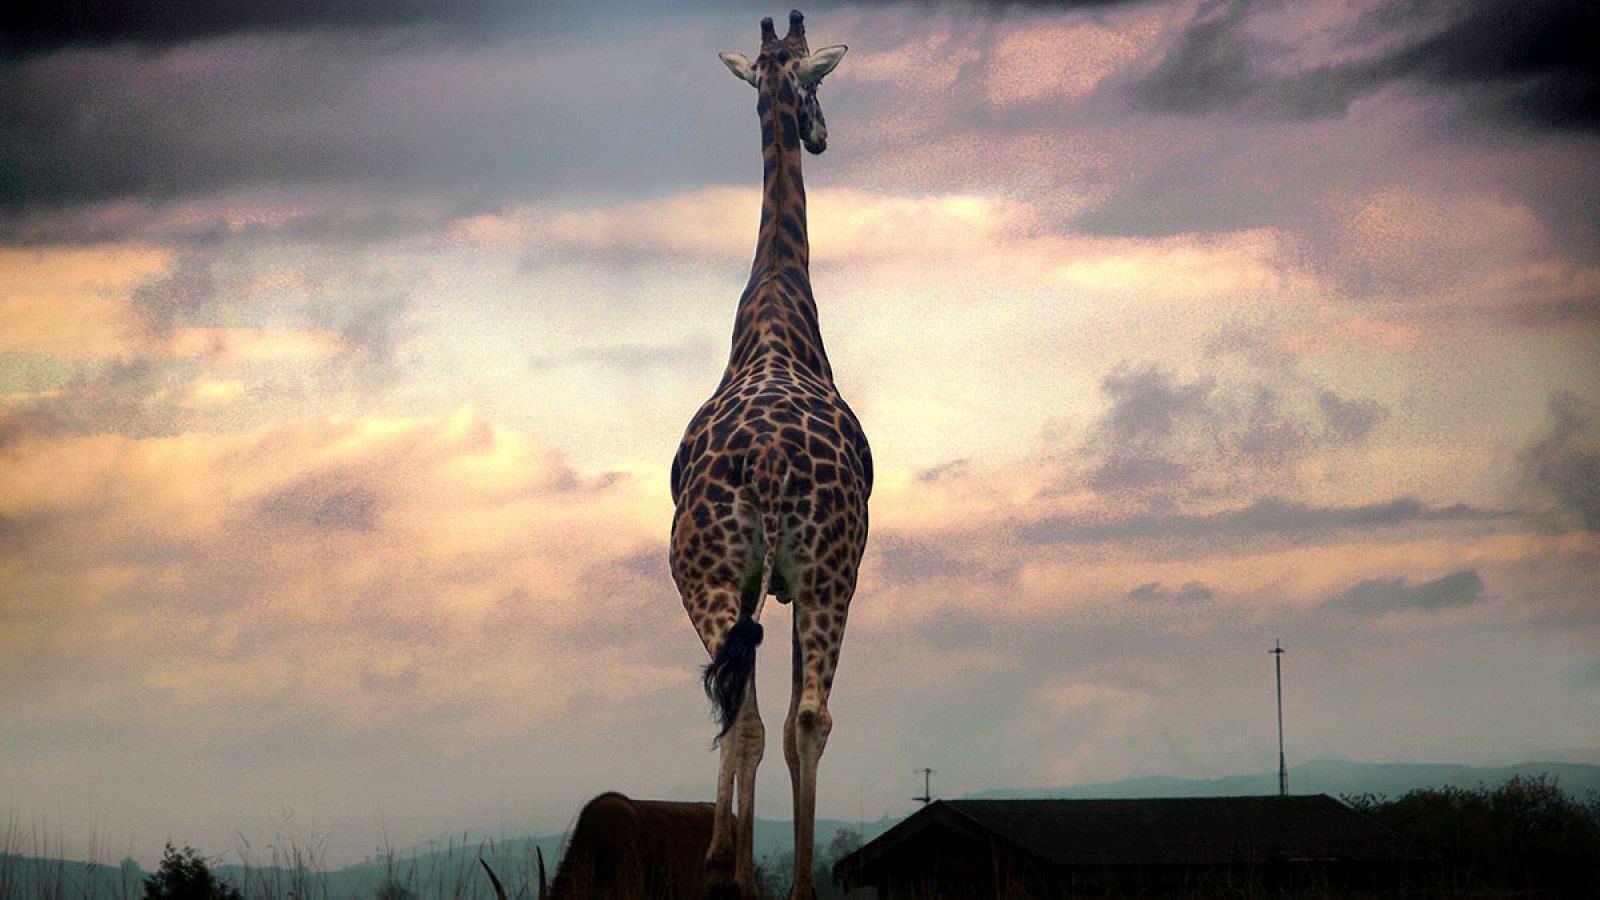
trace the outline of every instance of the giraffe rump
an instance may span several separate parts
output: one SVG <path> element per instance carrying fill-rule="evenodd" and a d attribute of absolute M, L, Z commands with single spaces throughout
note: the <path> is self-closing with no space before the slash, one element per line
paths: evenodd
<path fill-rule="evenodd" d="M 731 729 L 737 719 L 749 681 L 753 677 L 757 650 L 763 638 L 764 628 L 747 614 L 730 628 L 712 661 L 705 668 L 703 674 L 704 689 L 713 706 L 713 713 L 720 728 L 713 742 L 716 746 Z"/>

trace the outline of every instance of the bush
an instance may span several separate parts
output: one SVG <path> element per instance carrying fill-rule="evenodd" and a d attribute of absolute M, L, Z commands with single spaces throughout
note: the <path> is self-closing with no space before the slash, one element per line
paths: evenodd
<path fill-rule="evenodd" d="M 1443 865 L 1444 887 L 1457 891 L 1497 889 L 1525 892 L 1555 892 L 1600 895 L 1600 802 L 1580 803 L 1561 790 L 1554 779 L 1542 775 L 1537 778 L 1515 777 L 1495 788 L 1484 786 L 1469 790 L 1454 787 L 1417 789 L 1395 799 L 1367 795 L 1345 799 L 1353 806 L 1411 839 L 1419 850 L 1438 855 Z"/>
<path fill-rule="evenodd" d="M 236 888 L 218 881 L 197 851 L 187 846 L 180 851 L 168 842 L 158 872 L 144 879 L 145 900 L 243 900 L 241 892 Z"/>

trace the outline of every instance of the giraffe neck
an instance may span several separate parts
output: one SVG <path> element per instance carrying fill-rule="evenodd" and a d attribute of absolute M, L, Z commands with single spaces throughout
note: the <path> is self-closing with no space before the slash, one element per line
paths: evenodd
<path fill-rule="evenodd" d="M 808 283 L 809 247 L 798 116 L 792 87 L 787 78 L 779 77 L 775 86 L 763 90 L 758 101 L 762 138 L 763 178 L 762 210 L 753 274 L 792 266 Z"/>
<path fill-rule="evenodd" d="M 729 363 L 723 382 L 753 366 L 774 360 L 786 360 L 790 365 L 832 382 L 832 373 L 822 343 L 809 276 L 809 250 L 799 128 L 793 85 L 785 75 L 764 84 L 758 101 L 763 145 L 763 190 L 760 226 L 750 280 L 739 303 Z"/>

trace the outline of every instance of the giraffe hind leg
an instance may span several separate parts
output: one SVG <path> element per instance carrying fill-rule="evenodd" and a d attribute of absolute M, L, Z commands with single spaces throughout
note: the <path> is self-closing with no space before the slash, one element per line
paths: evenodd
<path fill-rule="evenodd" d="M 721 729 L 715 742 L 720 752 L 712 835 L 706 854 L 707 898 L 751 900 L 756 896 L 753 860 L 743 820 L 752 814 L 755 767 L 760 761 L 764 734 L 754 699 L 754 659 L 762 628 L 748 617 L 738 590 L 731 587 L 704 587 L 685 595 L 688 610 L 712 659 L 703 678 Z M 736 794 L 740 805 L 735 811 Z"/>
<path fill-rule="evenodd" d="M 735 790 L 737 794 L 735 881 L 744 900 L 757 900 L 759 893 L 756 881 L 754 861 L 754 806 L 757 769 L 764 755 L 765 730 L 759 714 L 755 680 L 750 680 L 735 732 Z"/>

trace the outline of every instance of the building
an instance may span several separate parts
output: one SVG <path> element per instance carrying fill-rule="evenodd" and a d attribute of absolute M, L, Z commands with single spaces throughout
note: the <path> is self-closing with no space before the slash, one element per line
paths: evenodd
<path fill-rule="evenodd" d="M 1308 796 L 1090 800 L 961 800 L 933 802 L 837 863 L 833 873 L 851 891 L 875 887 L 878 898 L 1050 898 L 1072 896 L 1254 896 L 1302 892 L 1319 894 L 1413 891 L 1433 885 L 1431 860 L 1410 850 L 1401 836 L 1327 795 Z"/>

